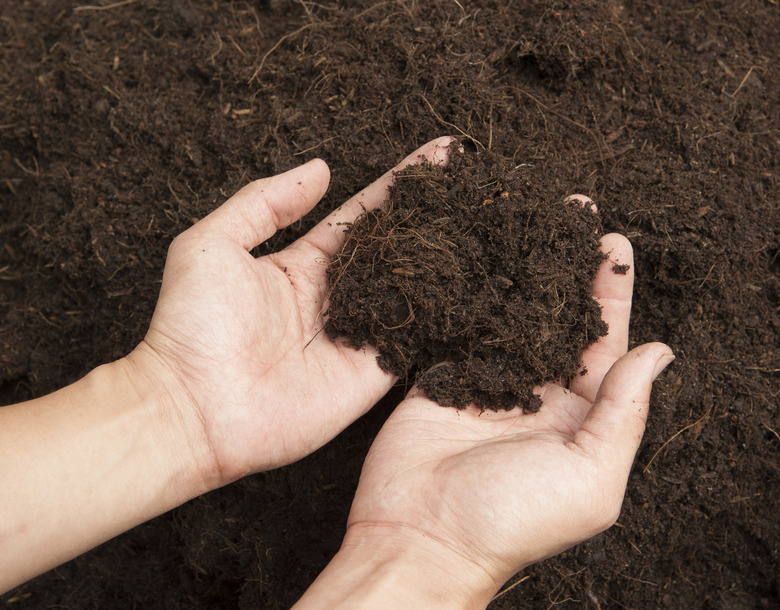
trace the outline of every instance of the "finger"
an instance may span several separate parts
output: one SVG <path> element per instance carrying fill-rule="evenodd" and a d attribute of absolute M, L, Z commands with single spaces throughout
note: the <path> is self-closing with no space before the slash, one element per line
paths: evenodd
<path fill-rule="evenodd" d="M 586 374 L 574 376 L 570 384 L 570 389 L 576 394 L 593 402 L 604 377 L 615 361 L 626 353 L 628 346 L 628 336 L 634 277 L 633 252 L 630 242 L 624 236 L 612 233 L 604 236 L 601 241 L 601 249 L 607 256 L 600 267 L 593 282 L 593 297 L 602 306 L 602 318 L 608 325 L 608 333 L 583 351 L 582 362 Z M 616 265 L 629 266 L 616 268 L 626 273 L 618 273 L 613 269 Z"/>
<path fill-rule="evenodd" d="M 604 461 L 615 465 L 627 476 L 645 429 L 652 382 L 674 358 L 670 348 L 662 343 L 649 343 L 636 348 L 619 359 L 606 375 L 600 388 L 594 405 L 574 438 L 575 444 L 589 454 L 603 456 Z"/>
<path fill-rule="evenodd" d="M 584 207 L 589 208 L 592 212 L 596 213 L 598 209 L 595 203 L 588 197 L 584 195 L 580 194 L 573 194 L 564 199 L 565 203 L 574 202 L 578 203 Z"/>
<path fill-rule="evenodd" d="M 329 169 L 323 160 L 317 159 L 278 175 L 252 182 L 243 188 L 226 202 L 191 228 L 195 234 L 221 236 L 237 243 L 248 250 L 264 242 L 278 230 L 301 218 L 321 199 L 328 187 L 330 176 Z"/>
<path fill-rule="evenodd" d="M 345 223 L 354 222 L 364 211 L 376 208 L 387 198 L 389 188 L 393 181 L 393 173 L 409 165 L 418 163 L 426 159 L 435 164 L 445 164 L 448 159 L 448 147 L 452 140 L 452 137 L 442 137 L 427 143 L 410 155 L 394 168 L 338 208 L 311 230 L 304 238 L 321 250 L 325 256 L 330 257 L 337 253 L 344 241 Z"/>

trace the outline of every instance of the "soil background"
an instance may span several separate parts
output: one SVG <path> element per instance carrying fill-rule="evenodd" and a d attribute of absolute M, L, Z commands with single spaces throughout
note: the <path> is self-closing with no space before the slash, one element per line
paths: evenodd
<path fill-rule="evenodd" d="M 525 579 L 492 603 L 496 608 L 780 608 L 779 235 L 778 187 L 780 150 L 780 9 L 774 0 L 716 2 L 391 0 L 378 2 L 131 0 L 99 6 L 71 0 L 4 0 L 0 6 L 0 405 L 34 397 L 73 381 L 98 364 L 122 356 L 142 338 L 151 315 L 169 241 L 248 181 L 285 170 L 318 155 L 330 164 L 332 188 L 314 213 L 258 249 L 259 255 L 285 246 L 325 214 L 429 139 L 447 133 L 463 136 L 554 183 L 559 195 L 582 192 L 597 202 L 605 231 L 621 231 L 634 243 L 636 279 L 631 342 L 666 341 L 679 356 L 654 389 L 649 425 L 635 464 L 619 523 L 607 532 L 557 557 L 527 569 L 508 584 Z M 402 390 L 398 389 L 329 445 L 294 466 L 250 477 L 191 502 L 3 596 L 0 603 L 10 608 L 289 607 L 338 548 L 363 457 Z"/>

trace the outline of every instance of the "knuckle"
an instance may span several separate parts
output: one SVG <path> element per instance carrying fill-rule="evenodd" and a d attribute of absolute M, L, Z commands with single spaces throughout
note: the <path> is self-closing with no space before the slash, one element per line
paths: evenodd
<path fill-rule="evenodd" d="M 174 237 L 169 245 L 167 254 L 168 260 L 173 257 L 180 256 L 179 252 L 185 253 L 193 247 L 194 235 L 191 228 Z"/>
<path fill-rule="evenodd" d="M 186 232 L 183 232 L 174 237 L 174 238 L 169 245 L 168 250 L 168 255 L 170 256 L 176 252 L 180 250 L 184 249 L 186 240 Z"/>

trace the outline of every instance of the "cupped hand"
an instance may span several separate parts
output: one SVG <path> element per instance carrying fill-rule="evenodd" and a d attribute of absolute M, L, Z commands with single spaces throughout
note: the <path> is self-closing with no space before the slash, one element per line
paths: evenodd
<path fill-rule="evenodd" d="M 620 235 L 610 234 L 602 238 L 602 249 L 609 254 L 594 280 L 593 293 L 602 306 L 610 332 L 582 354 L 587 373 L 574 379 L 569 390 L 553 382 L 538 389 L 544 404 L 538 413 L 480 411 L 472 406 L 462 411 L 440 407 L 415 390 L 394 410 L 369 451 L 349 518 L 345 547 L 375 549 L 409 547 L 421 563 L 420 574 L 433 570 L 443 586 L 454 592 L 465 586 L 461 599 L 474 599 L 475 589 L 485 604 L 502 583 L 525 566 L 559 552 L 611 526 L 618 517 L 630 468 L 644 430 L 652 381 L 673 357 L 665 344 L 644 344 L 626 355 L 633 280 L 633 262 L 630 242 Z M 611 271 L 614 263 L 631 265 L 624 276 Z"/>
<path fill-rule="evenodd" d="M 159 300 L 145 340 L 128 358 L 137 373 L 164 392 L 196 454 L 204 456 L 201 470 L 213 488 L 246 474 L 287 464 L 304 456 L 324 444 L 372 406 L 391 386 L 395 379 L 380 370 L 370 349 L 357 350 L 332 342 L 322 330 L 327 294 L 326 264 L 341 245 L 346 224 L 383 201 L 393 177 L 391 171 L 340 207 L 303 237 L 280 252 L 255 259 L 249 251 L 307 213 L 321 199 L 330 181 L 326 163 L 316 160 L 286 173 L 250 184 L 215 211 L 176 238 L 170 247 Z M 407 158 L 399 167 L 425 159 L 438 163 L 446 161 L 447 137 L 428 143 Z"/>

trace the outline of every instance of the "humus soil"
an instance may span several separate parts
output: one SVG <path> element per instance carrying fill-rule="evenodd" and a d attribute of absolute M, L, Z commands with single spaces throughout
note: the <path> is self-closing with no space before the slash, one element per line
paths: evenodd
<path fill-rule="evenodd" d="M 125 355 L 143 337 L 158 293 L 165 254 L 171 239 L 252 179 L 280 172 L 318 155 L 333 170 L 330 192 L 311 215 L 268 241 L 257 254 L 282 248 L 421 144 L 443 134 L 453 134 L 525 171 L 530 182 L 560 198 L 579 192 L 595 201 L 603 231 L 626 234 L 634 246 L 636 276 L 630 343 L 667 341 L 678 357 L 655 386 L 647 428 L 617 525 L 594 539 L 520 573 L 492 608 L 684 608 L 747 609 L 780 607 L 780 426 L 778 373 L 780 368 L 778 161 L 780 157 L 780 6 L 773 0 L 731 2 L 551 0 L 242 1 L 148 0 L 113 2 L 3 0 L 0 4 L 0 402 L 17 402 L 69 383 L 99 363 Z M 192 501 L 5 595 L 0 602 L 10 608 L 288 608 L 338 549 L 363 458 L 402 387 L 332 442 L 296 465 L 251 477 Z"/>

